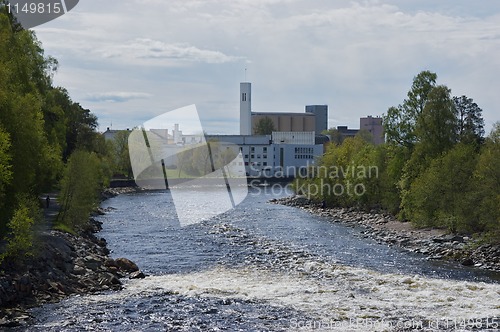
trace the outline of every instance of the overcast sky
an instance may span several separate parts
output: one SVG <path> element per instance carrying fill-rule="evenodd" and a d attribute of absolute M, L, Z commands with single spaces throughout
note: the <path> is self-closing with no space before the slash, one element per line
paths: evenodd
<path fill-rule="evenodd" d="M 303 112 L 306 104 L 329 104 L 329 126 L 347 125 L 353 128 L 359 128 L 359 116 L 382 115 L 388 107 L 400 104 L 406 96 L 414 76 L 424 69 L 438 73 L 438 84 L 447 85 L 455 96 L 468 95 L 483 109 L 487 132 L 500 117 L 500 0 L 469 1 L 459 0 L 391 0 L 367 1 L 305 0 L 82 0 L 73 10 L 56 20 L 34 28 L 47 54 L 58 58 L 60 68 L 54 78 L 54 84 L 67 88 L 73 100 L 98 115 L 101 132 L 112 124 L 113 129 L 131 128 L 165 112 L 196 103 L 205 130 L 211 133 L 237 134 L 239 130 L 239 82 L 246 80 L 252 82 L 253 111 Z"/>

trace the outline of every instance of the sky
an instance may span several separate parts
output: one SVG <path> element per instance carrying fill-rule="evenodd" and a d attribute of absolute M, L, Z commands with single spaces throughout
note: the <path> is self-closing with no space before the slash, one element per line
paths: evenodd
<path fill-rule="evenodd" d="M 33 28 L 47 55 L 55 57 L 60 65 L 53 79 L 55 85 L 65 87 L 74 101 L 91 110 L 99 119 L 100 130 L 132 128 L 166 112 L 192 104 L 196 105 L 205 132 L 216 134 L 239 134 L 239 82 L 252 81 L 252 110 L 258 112 L 304 112 L 305 105 L 326 103 L 329 107 L 329 127 L 344 125 L 359 129 L 359 118 L 368 115 L 381 116 L 388 108 L 402 103 L 415 76 L 424 69 L 438 74 L 438 83 L 450 88 L 454 96 L 466 95 L 482 107 L 487 133 L 500 118 L 500 0 L 469 1 L 461 0 L 386 0 L 374 1 L 305 0 L 81 0 L 73 10 L 55 20 Z"/>

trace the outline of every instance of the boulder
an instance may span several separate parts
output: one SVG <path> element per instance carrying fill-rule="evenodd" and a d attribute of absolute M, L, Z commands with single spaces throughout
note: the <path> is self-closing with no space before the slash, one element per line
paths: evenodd
<path fill-rule="evenodd" d="M 132 273 L 130 272 L 135 272 L 139 270 L 138 266 L 133 262 L 130 260 L 126 258 L 119 258 L 115 260 L 115 265 L 122 271 Z"/>
<path fill-rule="evenodd" d="M 461 261 L 461 264 L 465 266 L 473 266 L 475 264 L 472 258 L 468 257 L 470 258 L 465 258 L 465 259 Z"/>

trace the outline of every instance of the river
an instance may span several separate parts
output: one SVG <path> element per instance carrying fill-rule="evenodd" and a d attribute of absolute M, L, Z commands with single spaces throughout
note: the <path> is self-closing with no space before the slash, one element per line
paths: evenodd
<path fill-rule="evenodd" d="M 32 310 L 36 323 L 28 328 L 32 331 L 290 331 L 328 330 L 343 331 L 435 331 L 478 330 L 497 331 L 500 324 L 500 275 L 443 262 L 430 261 L 421 256 L 384 245 L 363 237 L 359 229 L 314 216 L 300 209 L 267 203 L 272 198 L 281 197 L 284 193 L 267 191 L 262 188 L 253 188 L 244 202 L 235 209 L 205 221 L 180 228 L 169 191 L 148 192 L 120 195 L 104 202 L 102 206 L 110 212 L 99 218 L 103 223 L 103 231 L 98 235 L 105 238 L 114 258 L 126 257 L 136 262 L 149 277 L 136 280 L 124 280 L 124 291 L 71 297 L 57 304 L 51 304 Z M 202 212 L 205 207 L 199 206 L 194 193 L 188 208 Z"/>

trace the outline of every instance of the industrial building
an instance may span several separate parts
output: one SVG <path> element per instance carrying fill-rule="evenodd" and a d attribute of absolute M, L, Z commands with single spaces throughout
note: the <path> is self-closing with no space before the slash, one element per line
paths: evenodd
<path fill-rule="evenodd" d="M 368 132 L 371 136 L 372 143 L 376 145 L 382 144 L 385 142 L 383 126 L 381 117 L 368 116 L 360 118 L 360 129 L 352 129 L 345 126 L 337 126 L 338 137 L 332 138 L 336 143 L 340 143 L 347 138 L 351 138 L 356 136 L 361 130 Z"/>
<path fill-rule="evenodd" d="M 327 129 L 328 115 L 328 105 L 307 105 L 304 113 L 281 113 L 277 112 L 267 113 L 262 112 L 256 113 L 252 111 L 252 98 L 251 83 L 243 81 L 240 85 L 240 135 L 207 135 L 203 138 L 199 135 L 184 135 L 179 124 L 172 124 L 173 128 L 165 129 L 150 129 L 146 132 L 149 139 L 153 139 L 162 146 L 160 149 L 176 151 L 181 147 L 187 147 L 208 141 L 217 142 L 219 151 L 225 151 L 225 149 L 235 149 L 234 156 L 241 152 L 244 161 L 235 159 L 231 163 L 244 163 L 246 174 L 241 174 L 236 176 L 263 177 L 293 177 L 297 175 L 301 168 L 314 164 L 317 158 L 324 154 L 324 145 L 328 138 L 318 134 Z M 254 135 L 254 127 L 259 120 L 267 117 L 273 122 L 274 130 L 269 135 Z M 107 139 L 112 139 L 117 131 L 108 129 L 104 134 Z M 176 163 L 176 158 L 169 158 L 169 162 Z"/>
<path fill-rule="evenodd" d="M 372 117 L 371 115 L 367 117 L 360 118 L 360 130 L 365 130 L 369 132 L 372 136 L 372 140 L 373 144 L 377 145 L 382 144 L 385 142 L 383 126 L 381 117 Z"/>
<path fill-rule="evenodd" d="M 257 134 L 256 129 L 258 122 L 262 120 L 267 118 L 271 120 L 273 124 L 275 131 L 282 132 L 316 132 L 315 122 L 315 118 L 314 114 L 306 113 L 282 113 L 272 112 L 274 113 L 266 112 L 252 112 L 251 118 L 252 126 L 252 134 Z"/>
<path fill-rule="evenodd" d="M 320 135 L 323 131 L 328 129 L 328 105 L 306 105 L 304 113 L 280 112 L 252 112 L 252 95 L 250 82 L 242 82 L 240 85 L 240 135 L 253 135 L 257 134 L 256 130 L 258 122 L 267 118 L 273 123 L 274 131 L 279 132 L 315 132 L 316 135 Z"/>

